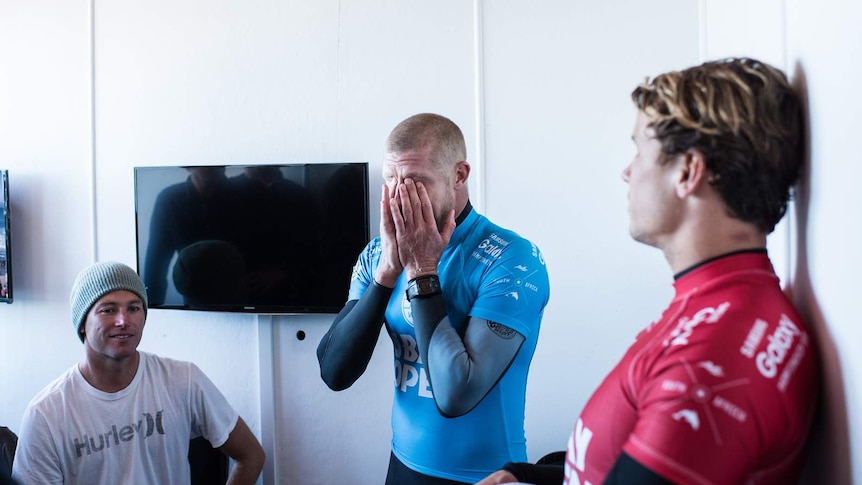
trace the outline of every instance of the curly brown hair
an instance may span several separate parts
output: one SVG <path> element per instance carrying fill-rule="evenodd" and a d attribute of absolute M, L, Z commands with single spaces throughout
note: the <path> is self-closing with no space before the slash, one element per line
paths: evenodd
<path fill-rule="evenodd" d="M 665 161 L 693 149 L 703 152 L 710 175 L 709 182 L 721 195 L 731 216 L 751 223 L 766 233 L 770 233 L 785 213 L 792 189 L 800 174 L 803 162 L 803 113 L 800 98 L 781 71 L 763 62 L 749 58 L 729 58 L 710 62 L 683 70 L 665 73 L 643 83 L 632 92 L 632 99 L 638 108 L 653 119 L 651 126 L 660 141 Z"/>

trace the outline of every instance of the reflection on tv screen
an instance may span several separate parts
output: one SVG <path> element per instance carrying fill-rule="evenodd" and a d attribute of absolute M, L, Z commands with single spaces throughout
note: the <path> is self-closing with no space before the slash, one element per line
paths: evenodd
<path fill-rule="evenodd" d="M 147 288 L 150 307 L 261 313 L 336 313 L 345 303 L 351 270 L 357 256 L 369 239 L 367 163 L 325 163 L 318 164 L 144 167 L 135 168 L 138 268 Z"/>

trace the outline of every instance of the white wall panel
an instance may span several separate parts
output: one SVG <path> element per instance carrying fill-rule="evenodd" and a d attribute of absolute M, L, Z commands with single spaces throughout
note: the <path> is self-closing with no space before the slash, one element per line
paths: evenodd
<path fill-rule="evenodd" d="M 551 281 L 551 298 L 546 310 L 528 385 L 527 418 L 528 453 L 532 461 L 551 451 L 564 449 L 575 421 L 586 400 L 640 330 L 658 316 L 672 295 L 672 276 L 659 250 L 634 243 L 629 237 L 625 185 L 620 174 L 635 155 L 631 137 L 636 112 L 630 98 L 631 91 L 648 76 L 694 64 L 698 58 L 698 12 L 696 3 L 684 1 L 639 2 L 635 1 L 569 2 L 560 0 L 535 3 L 500 1 L 484 2 L 484 23 L 487 216 L 537 243 L 544 253 Z"/>
<path fill-rule="evenodd" d="M 785 45 L 785 21 L 784 8 L 785 0 L 760 0 L 756 2 L 741 0 L 701 0 L 703 25 L 701 32 L 704 43 L 705 60 L 729 57 L 752 57 L 771 64 L 783 69 L 786 56 Z"/>
<path fill-rule="evenodd" d="M 331 323 L 331 316 L 318 316 L 299 321 L 282 317 L 276 319 L 274 340 L 279 351 L 276 355 L 276 367 L 279 371 L 277 426 L 277 466 L 275 483 L 321 485 L 349 482 L 376 484 L 384 482 L 388 464 L 391 435 L 390 416 L 394 377 L 391 342 L 384 332 L 380 339 L 365 374 L 349 389 L 338 392 L 331 391 L 320 378 L 315 348 Z M 300 340 L 296 334 L 301 331 L 305 333 L 305 340 Z"/>
<path fill-rule="evenodd" d="M 86 1 L 42 0 L 23 2 L 0 0 L 0 168 L 9 170 L 14 291 L 15 303 L 0 305 L 0 423 L 17 431 L 26 405 L 36 392 L 81 358 L 83 351 L 72 326 L 67 302 L 71 284 L 78 271 L 93 260 L 92 183 L 89 88 L 89 15 Z"/>
<path fill-rule="evenodd" d="M 858 308 L 862 285 L 857 275 L 862 268 L 862 257 L 858 242 L 862 236 L 862 200 L 857 183 L 862 179 L 862 166 L 859 162 L 857 140 L 862 128 L 862 102 L 857 92 L 862 79 L 862 68 L 856 60 L 862 40 L 862 5 L 854 1 L 832 0 L 819 3 L 795 0 L 788 0 L 787 4 L 788 50 L 795 82 L 806 97 L 809 121 L 809 166 L 804 195 L 796 206 L 801 216 L 794 290 L 796 300 L 816 329 L 823 362 L 823 415 L 812 441 L 812 463 L 808 483 L 862 483 L 862 423 L 858 411 L 862 406 L 862 357 L 857 346 L 862 339 Z"/>

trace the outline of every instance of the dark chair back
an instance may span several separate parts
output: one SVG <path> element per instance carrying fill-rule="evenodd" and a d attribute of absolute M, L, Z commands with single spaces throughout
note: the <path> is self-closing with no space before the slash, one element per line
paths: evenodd
<path fill-rule="evenodd" d="M 227 482 L 228 472 L 228 457 L 218 449 L 213 448 L 209 441 L 202 437 L 191 439 L 189 450 L 189 460 L 191 471 L 191 485 L 223 485 Z"/>
<path fill-rule="evenodd" d="M 0 469 L 8 475 L 10 475 L 18 439 L 16 434 L 7 427 L 3 426 L 0 426 Z"/>
<path fill-rule="evenodd" d="M 538 465 L 564 465 L 565 463 L 566 451 L 556 451 L 547 454 L 541 458 L 535 463 Z"/>

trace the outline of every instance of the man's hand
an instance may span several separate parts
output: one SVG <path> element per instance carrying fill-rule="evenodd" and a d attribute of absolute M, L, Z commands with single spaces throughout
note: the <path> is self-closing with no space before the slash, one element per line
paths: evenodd
<path fill-rule="evenodd" d="M 396 187 L 396 192 L 390 202 L 390 216 L 394 222 L 398 256 L 408 279 L 412 279 L 418 276 L 437 273 L 437 266 L 443 251 L 447 245 L 455 228 L 454 210 L 450 210 L 443 225 L 442 229 L 438 230 L 438 225 L 435 219 L 431 201 L 423 184 L 414 182 L 410 177 Z"/>
<path fill-rule="evenodd" d="M 382 253 L 374 277 L 375 281 L 380 285 L 390 288 L 394 288 L 397 280 L 403 270 L 403 267 L 399 259 L 398 248 L 396 237 L 396 228 L 394 220 L 394 216 L 391 209 L 394 194 L 390 194 L 388 185 L 383 184 L 380 211 L 380 229 L 381 247 Z M 396 216 L 400 217 L 400 211 Z"/>
<path fill-rule="evenodd" d="M 488 476 L 475 485 L 495 485 L 513 483 L 519 483 L 517 478 L 509 472 L 504 470 L 500 470 Z"/>

